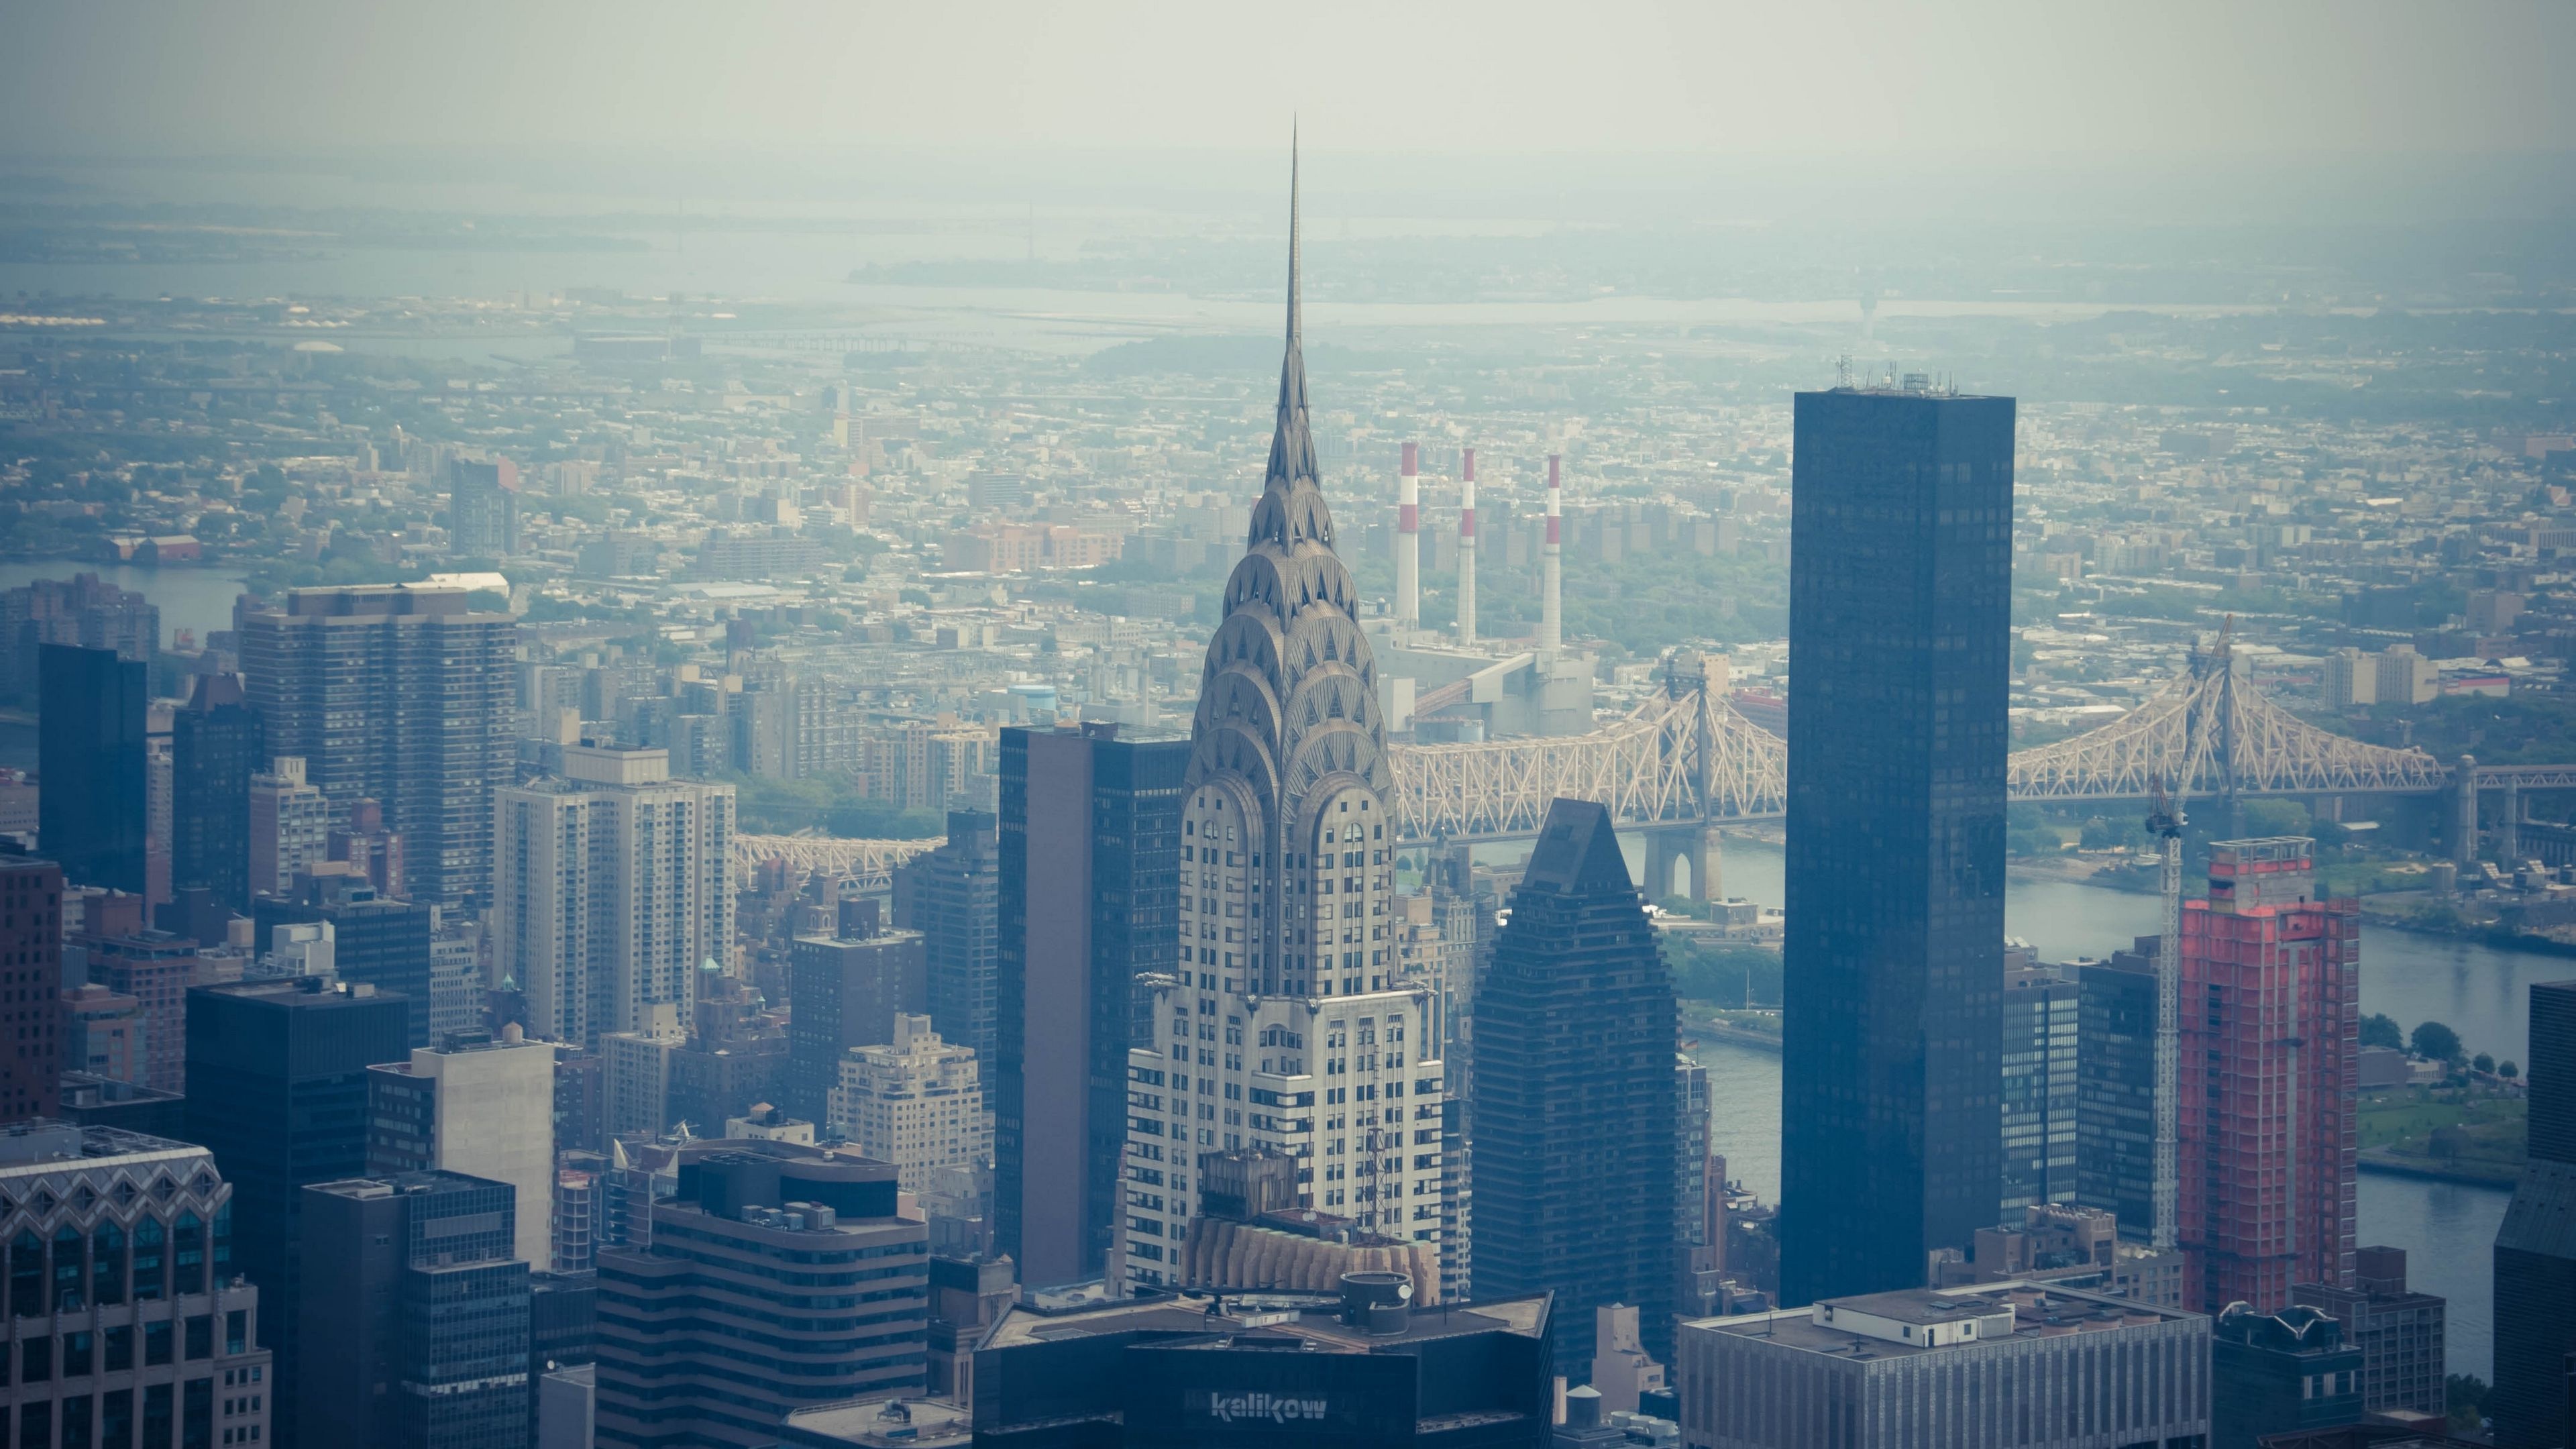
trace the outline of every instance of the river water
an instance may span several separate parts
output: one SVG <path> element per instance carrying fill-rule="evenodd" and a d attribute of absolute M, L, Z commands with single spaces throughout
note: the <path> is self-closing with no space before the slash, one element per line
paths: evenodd
<path fill-rule="evenodd" d="M 2358 1183 L 2359 1240 L 2408 1250 L 2410 1287 L 2448 1298 L 2447 1347 L 2450 1371 L 2492 1379 L 2492 1242 L 2510 1195 L 2504 1190 L 2363 1173 Z M 2454 1026 L 2468 1047 L 2519 1060 L 2526 1054 L 2529 985 L 2576 976 L 2576 960 L 2367 927 L 2363 928 L 2363 1010 L 2389 1014 L 2408 1029 L 2429 1018 Z M 1713 1150 L 1727 1157 L 1729 1175 L 1771 1202 L 1778 1200 L 1780 1059 L 1775 1051 L 1709 1040 L 1694 1053 L 1710 1074 Z M 2007 896 L 2007 931 L 2030 941 L 2044 961 L 2103 955 L 2158 927 L 2155 898 L 2062 882 L 2014 881 Z M 1777 905 L 1781 900 L 1782 854 L 1777 844 L 1729 836 L 1719 879 L 1722 893 Z M 1642 848 L 1630 845 L 1631 869 L 1642 866 Z"/>

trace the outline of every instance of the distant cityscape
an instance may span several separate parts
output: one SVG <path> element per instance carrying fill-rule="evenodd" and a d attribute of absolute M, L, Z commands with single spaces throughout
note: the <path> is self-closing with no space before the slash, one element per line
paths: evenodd
<path fill-rule="evenodd" d="M 1263 1445 L 2558 1449 L 2576 1425 L 2576 786 L 2576 439 L 2541 409 L 2372 393 L 2392 372 L 2565 374 L 2569 340 L 2468 308 L 2248 315 L 2109 310 L 2022 333 L 1903 318 L 1866 282 L 1830 328 L 1605 325 L 1530 339 L 1330 335 L 1296 166 L 1290 172 L 1278 333 L 1132 340 L 1075 354 L 873 331 L 848 308 L 576 287 L 483 299 L 18 297 L 0 329 L 0 1101 L 1 1443 L 58 1448 Z M 1977 390 L 2060 363 L 2088 378 L 2079 395 Z M 430 356 L 406 340 L 463 335 L 530 351 Z M 2126 368 L 2165 368 L 2127 400 L 2089 400 Z"/>

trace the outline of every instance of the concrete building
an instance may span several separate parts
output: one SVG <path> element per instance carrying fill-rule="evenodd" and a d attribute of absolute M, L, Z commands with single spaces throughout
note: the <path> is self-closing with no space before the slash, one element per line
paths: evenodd
<path fill-rule="evenodd" d="M 2267 1436 L 2360 1423 L 2364 1417 L 2362 1386 L 2364 1354 L 2345 1339 L 2341 1322 L 2309 1306 L 2296 1306 L 2271 1315 L 2237 1302 L 2218 1315 L 2211 1333 L 2211 1449 L 2255 1449 Z"/>
<path fill-rule="evenodd" d="M 1635 1306 L 1649 1353 L 1669 1356 L 1671 1311 L 1679 1270 L 1687 1263 L 1676 1215 L 1675 1009 L 1672 982 L 1603 805 L 1560 798 L 1552 805 L 1479 988 L 1473 1077 L 1478 1291 L 1492 1297 L 1553 1293 L 1556 1356 L 1573 1371 L 1593 1361 L 1593 1311 L 1607 1304 Z M 1437 1179 L 1415 1200 L 1425 1217 L 1437 1214 Z M 1420 1155 L 1438 1136 L 1421 1133 L 1406 1150 Z"/>
<path fill-rule="evenodd" d="M 2014 473 L 2014 400 L 1938 393 L 1916 380 L 1901 388 L 1843 387 L 1794 397 L 1785 893 L 1781 1300 L 1789 1304 L 1917 1286 L 1934 1249 L 1964 1249 L 2000 1202 L 1999 1072 Z"/>
<path fill-rule="evenodd" d="M 667 750 L 577 745 L 563 746 L 563 774 L 497 791 L 497 883 L 489 925 L 496 971 L 525 994 L 532 1029 L 542 1037 L 592 1046 L 609 1033 L 665 1034 L 689 1021 L 700 966 L 732 959 L 734 897 L 730 879 L 735 797 L 733 786 L 672 779 Z"/>
<path fill-rule="evenodd" d="M 924 1225 L 899 1214 L 896 1174 L 889 1166 L 830 1151 L 774 1142 L 699 1143 L 681 1151 L 675 1195 L 653 1203 L 651 1244 L 599 1251 L 597 1442 L 602 1446 L 771 1445 L 793 1409 L 877 1393 L 918 1391 L 926 1385 L 928 1258 Z"/>
<path fill-rule="evenodd" d="M 2440 692 L 2440 671 L 2434 661 L 2418 653 L 2411 644 L 2396 644 L 2381 652 L 2375 662 L 2374 702 L 2410 706 L 2431 702 Z"/>
<path fill-rule="evenodd" d="M 302 1187 L 362 1174 L 367 1157 L 367 1066 L 400 1056 L 407 1048 L 407 1002 L 361 987 L 331 987 L 318 977 L 201 986 L 190 991 L 186 1025 L 190 1085 L 185 1104 L 188 1137 L 214 1153 L 236 1190 L 235 1265 L 281 1305 L 263 1320 L 261 1344 L 276 1351 L 277 1394 L 291 1402 L 297 1363 L 297 1315 L 282 1306 L 300 1299 Z M 275 1437 L 293 1444 L 293 1416 L 285 1416 Z"/>
<path fill-rule="evenodd" d="M 0 1244 L 6 1244 L 11 1373 L 0 1389 L 0 1416 L 18 1446 L 141 1444 L 162 1446 L 273 1443 L 277 1387 L 271 1352 L 261 1342 L 262 1287 L 241 1277 L 230 1239 L 232 1187 L 206 1148 L 108 1127 L 87 1127 L 39 1118 L 0 1128 Z"/>
<path fill-rule="evenodd" d="M 197 942 L 158 931 L 139 931 L 118 936 L 78 938 L 86 954 L 87 981 L 137 1001 L 139 1041 L 136 1051 L 136 1084 L 158 1091 L 183 1092 L 187 1090 L 186 1026 L 188 985 L 197 963 Z"/>
<path fill-rule="evenodd" d="M 265 893 L 283 897 L 292 893 L 297 877 L 328 857 L 330 805 L 320 788 L 308 782 L 304 759 L 284 756 L 271 759 L 268 769 L 249 777 L 246 809 L 247 831 L 247 883 L 250 896 Z"/>
<path fill-rule="evenodd" d="M 2293 1283 L 2349 1284 L 2355 1248 L 2356 1092 L 2359 974 L 2359 913 L 2352 903 L 2319 900 L 2313 872 L 2313 841 L 2290 837 L 2216 842 L 2210 847 L 2208 900 L 2186 902 L 2182 927 L 2180 1069 L 2178 1234 L 2187 1256 L 2186 1305 L 2209 1313 L 2241 1301 L 2264 1313 L 2288 1307 Z"/>
<path fill-rule="evenodd" d="M 553 1129 L 554 1047 L 522 1039 L 514 1025 L 497 1041 L 479 1031 L 450 1035 L 437 1046 L 413 1049 L 408 1060 L 369 1066 L 368 1175 L 381 1178 L 434 1170 L 507 1184 L 514 1194 L 516 1217 L 508 1255 L 533 1266 L 551 1263 L 550 1212 L 555 1173 Z"/>
<path fill-rule="evenodd" d="M 2024 964 L 2006 969 L 2001 1020 L 2003 1185 L 1999 1211 L 2006 1221 L 2033 1204 L 2073 1203 L 2077 1187 L 2078 1042 L 2079 986 L 2053 966 Z"/>
<path fill-rule="evenodd" d="M 494 855 L 493 790 L 511 778 L 516 720 L 512 671 L 517 625 L 509 614 L 474 612 L 465 588 L 428 583 L 290 590 L 285 608 L 250 612 L 240 620 L 240 654 L 250 702 L 264 719 L 271 752 L 305 759 L 310 782 L 338 803 L 369 797 L 382 802 L 386 824 L 405 838 L 408 884 L 419 899 L 447 906 L 488 900 Z"/>
<path fill-rule="evenodd" d="M 1171 968 L 1178 895 L 1182 786 L 1190 748 L 1186 741 L 1121 739 L 1113 725 L 1062 730 L 1004 729 L 1001 742 L 996 1022 L 997 1067 L 987 1098 L 995 1117 L 995 1235 L 998 1249 L 1018 1262 L 1022 1283 L 1044 1288 L 1105 1276 L 1123 1211 L 1120 1177 L 1127 1134 L 1129 1049 L 1155 1034 L 1138 1016 L 1137 977 Z"/>
<path fill-rule="evenodd" d="M 2211 1426 L 2210 1324 L 2200 1316 L 2026 1281 L 1941 1290 L 1917 1289 L 1822 1300 L 1807 1307 L 1686 1323 L 1681 1327 L 1677 1379 L 1685 1440 L 1696 1449 L 1988 1449 L 1999 1444 L 2053 1449 L 2152 1444 L 2177 1449 L 2206 1443 Z"/>
<path fill-rule="evenodd" d="M 2367 1245 L 2357 1250 L 2355 1275 L 2350 1287 L 2298 1283 L 2292 1290 L 2294 1304 L 2313 1307 L 2342 1322 L 2345 1340 L 2362 1351 L 2363 1363 L 2361 1386 L 2363 1410 L 2374 1415 L 2401 1411 L 2434 1415 L 2446 1414 L 2446 1300 L 2407 1289 L 2405 1249 Z"/>
<path fill-rule="evenodd" d="M 528 1357 L 530 1311 L 529 1264 L 512 1253 L 513 1192 L 510 1185 L 450 1171 L 414 1171 L 306 1186 L 301 1250 L 308 1260 L 299 1309 L 303 1358 L 297 1377 L 296 1417 L 303 1442 L 316 1445 L 401 1445 L 411 1449 L 525 1449 L 532 1422 Z"/>
<path fill-rule="evenodd" d="M 86 1047 L 64 1041 L 62 870 L 51 861 L 15 855 L 0 855 L 0 1032 L 6 1032 L 8 1045 L 0 1050 L 0 1122 L 52 1115 L 64 1069 L 85 1070 Z M 64 1055 L 67 1044 L 73 1048 L 68 1062 Z"/>
<path fill-rule="evenodd" d="M 429 989 L 430 1009 L 429 1038 L 436 1041 L 451 1033 L 477 1030 L 483 1027 L 485 991 L 479 956 L 483 937 L 482 922 L 433 908 Z"/>
<path fill-rule="evenodd" d="M 2322 701 L 2331 709 L 2366 708 L 2376 703 L 2379 666 L 2377 657 L 2357 648 L 2343 647 L 2330 651 L 2325 660 L 2321 684 Z"/>
<path fill-rule="evenodd" d="M 1647 1352 L 1639 1334 L 1639 1310 L 1632 1305 L 1612 1304 L 1595 1309 L 1594 1349 L 1590 1362 L 1589 1387 L 1600 1396 L 1602 1413 L 1638 1412 L 1643 1395 L 1666 1392 L 1666 1367 Z"/>
<path fill-rule="evenodd" d="M 842 1057 L 839 1083 L 832 1091 L 828 1130 L 871 1159 L 896 1165 L 904 1191 L 927 1194 L 939 1168 L 980 1168 L 991 1161 L 991 1118 L 984 1106 L 979 1064 L 970 1048 L 944 1043 L 925 1015 L 899 1014 L 891 1043 L 853 1048 Z"/>
<path fill-rule="evenodd" d="M 895 1041 L 899 1018 L 927 1010 L 926 942 L 920 931 L 882 929 L 873 899 L 845 900 L 835 935 L 799 935 L 791 941 L 788 965 L 789 1017 L 784 1106 L 811 1121 L 827 1121 L 832 1111 L 831 1094 L 841 1082 L 843 1058 L 851 1049 Z"/>
<path fill-rule="evenodd" d="M 162 645 L 158 611 L 141 591 L 130 591 L 102 581 L 96 573 L 78 573 L 70 580 L 38 580 L 0 593 L 0 689 L 22 700 L 35 700 L 40 694 L 40 650 L 49 644 L 108 650 L 130 662 L 149 665 Z"/>
<path fill-rule="evenodd" d="M 2565 1442 L 2576 1425 L 2565 1389 L 2568 1357 L 2576 1352 L 2576 1149 L 2576 980 L 2536 983 L 2531 988 L 2527 1056 L 2527 1160 L 2494 1244 L 2494 1303 L 2495 1382 L 2489 1405 L 2498 1449 L 2543 1449 Z"/>
<path fill-rule="evenodd" d="M 114 650 L 45 643 L 39 647 L 40 717 L 38 722 L 39 812 L 38 840 L 45 853 L 60 865 L 67 883 L 139 893 L 146 892 L 147 814 L 146 750 L 148 663 L 125 660 Z"/>

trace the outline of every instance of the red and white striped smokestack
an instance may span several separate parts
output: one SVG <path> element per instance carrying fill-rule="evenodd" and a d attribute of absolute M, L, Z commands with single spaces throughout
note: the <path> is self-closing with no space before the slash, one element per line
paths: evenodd
<path fill-rule="evenodd" d="M 1472 646 L 1476 640 L 1476 554 L 1475 501 L 1475 456 L 1473 447 L 1463 450 L 1459 548 L 1460 576 L 1457 611 L 1459 639 L 1462 646 Z"/>
<path fill-rule="evenodd" d="M 1419 508 L 1418 443 L 1411 441 L 1403 442 L 1399 489 L 1399 517 L 1396 544 L 1396 616 L 1399 629 L 1409 631 L 1419 626 Z"/>
<path fill-rule="evenodd" d="M 1539 634 L 1539 644 L 1543 657 L 1561 649 L 1561 498 L 1560 455 L 1550 454 L 1548 460 L 1548 475 L 1545 499 L 1545 531 L 1542 559 L 1542 617 Z"/>

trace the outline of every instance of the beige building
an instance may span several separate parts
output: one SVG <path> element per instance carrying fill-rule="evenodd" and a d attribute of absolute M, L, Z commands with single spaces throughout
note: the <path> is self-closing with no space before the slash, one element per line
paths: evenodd
<path fill-rule="evenodd" d="M 551 1211 L 556 1175 L 553 1136 L 555 1047 L 519 1038 L 515 1025 L 497 1042 L 478 1032 L 449 1035 L 441 1047 L 414 1049 L 408 1061 L 369 1067 L 369 1172 L 378 1175 L 437 1169 L 508 1183 L 515 1189 L 514 1254 L 532 1264 L 551 1263 Z"/>
<path fill-rule="evenodd" d="M 283 896 L 292 890 L 295 874 L 328 859 L 329 805 L 323 792 L 307 781 L 306 762 L 297 756 L 275 757 L 268 772 L 250 777 L 250 890 Z"/>
<path fill-rule="evenodd" d="M 891 1044 L 851 1048 L 840 1061 L 840 1081 L 830 1092 L 829 1128 L 870 1159 L 896 1164 L 904 1192 L 928 1193 L 939 1168 L 973 1168 L 989 1161 L 992 1149 L 992 1118 L 985 1108 L 976 1055 L 969 1047 L 942 1042 L 927 1015 L 899 1014 L 895 1019 L 895 1039 Z"/>
<path fill-rule="evenodd" d="M 532 1030 L 541 1037 L 590 1045 L 613 1033 L 670 1034 L 688 1020 L 698 965 L 729 958 L 733 932 L 733 895 L 728 877 L 734 821 L 734 787 L 670 778 L 668 750 L 565 745 L 562 776 L 496 790 L 497 817 L 491 940 L 497 972 L 525 993 Z"/>

